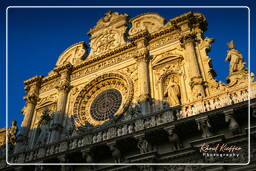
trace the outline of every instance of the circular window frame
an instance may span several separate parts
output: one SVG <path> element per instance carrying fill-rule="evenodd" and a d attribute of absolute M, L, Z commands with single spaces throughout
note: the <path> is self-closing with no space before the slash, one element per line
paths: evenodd
<path fill-rule="evenodd" d="M 93 118 L 90 112 L 90 107 L 97 95 L 109 89 L 115 89 L 119 91 L 122 97 L 122 101 L 120 106 L 116 113 L 115 112 L 114 116 L 121 115 L 128 107 L 132 99 L 134 91 L 133 87 L 133 83 L 131 79 L 125 75 L 124 74 L 116 73 L 107 73 L 109 74 L 104 74 L 94 79 L 87 84 L 86 85 L 79 93 L 75 101 L 73 109 L 73 113 L 72 118 L 73 118 L 74 126 L 77 128 L 82 127 L 88 124 L 88 123 L 93 126 L 101 125 L 102 124 L 110 120 L 108 119 L 107 119 L 103 121 L 99 121 Z"/>

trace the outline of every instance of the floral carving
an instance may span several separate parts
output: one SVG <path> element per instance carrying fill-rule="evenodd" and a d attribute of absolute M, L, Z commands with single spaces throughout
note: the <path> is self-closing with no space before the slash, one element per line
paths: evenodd
<path fill-rule="evenodd" d="M 109 51 L 119 47 L 126 44 L 125 40 L 124 35 L 126 31 L 127 27 L 126 25 L 127 23 L 126 19 L 128 15 L 126 14 L 120 14 L 117 12 L 107 12 L 104 17 L 100 19 L 97 23 L 95 27 L 90 30 L 89 33 L 92 37 L 91 36 L 90 48 L 91 46 L 91 51 L 88 58 L 91 58 L 92 56 L 96 56 L 107 53 Z"/>

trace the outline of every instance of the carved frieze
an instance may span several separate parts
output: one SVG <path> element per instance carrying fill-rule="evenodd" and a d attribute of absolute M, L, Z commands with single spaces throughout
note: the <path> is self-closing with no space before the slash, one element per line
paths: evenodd
<path fill-rule="evenodd" d="M 129 59 L 135 56 L 137 51 L 131 51 L 126 53 L 125 53 L 114 56 L 110 58 L 99 63 L 93 64 L 95 65 L 90 65 L 87 67 L 78 71 L 75 71 L 71 76 L 71 81 L 78 79 L 94 72 L 114 65 Z"/>
<path fill-rule="evenodd" d="M 39 92 L 39 94 L 41 94 L 53 89 L 55 89 L 55 86 L 59 84 L 59 80 L 52 80 L 54 81 L 50 81 L 48 82 L 43 84 L 40 89 Z"/>
<path fill-rule="evenodd" d="M 160 37 L 155 40 L 152 40 L 149 45 L 149 50 L 152 50 L 165 45 L 175 42 L 179 40 L 179 33 L 174 33 L 166 35 L 165 36 L 160 38 Z"/>

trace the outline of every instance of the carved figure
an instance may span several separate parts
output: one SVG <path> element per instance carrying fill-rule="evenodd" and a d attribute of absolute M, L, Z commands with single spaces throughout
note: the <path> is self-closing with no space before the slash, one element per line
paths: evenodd
<path fill-rule="evenodd" d="M 14 120 L 13 119 L 11 128 L 8 129 L 8 133 L 9 143 L 13 145 L 16 145 L 16 139 L 17 139 L 16 135 L 18 131 L 17 123 L 18 122 Z"/>
<path fill-rule="evenodd" d="M 240 127 L 238 123 L 236 121 L 232 115 L 225 115 L 225 120 L 229 125 L 228 124 L 229 130 L 233 133 L 231 134 L 235 135 L 240 133 Z"/>
<path fill-rule="evenodd" d="M 229 52 L 228 50 L 227 55 L 225 61 L 230 61 L 230 74 L 234 73 L 235 72 L 240 71 L 244 69 L 244 66 L 245 62 L 243 61 L 243 57 L 241 53 L 237 50 L 236 50 L 234 45 L 234 41 L 233 40 L 231 41 L 227 44 L 229 48 Z"/>
<path fill-rule="evenodd" d="M 178 135 L 174 132 L 174 129 L 170 129 L 169 131 L 168 129 L 168 134 L 169 134 L 168 138 L 171 145 L 171 149 L 174 151 L 175 150 L 177 150 L 183 147 L 183 146 Z"/>
<path fill-rule="evenodd" d="M 164 94 L 166 96 L 168 96 L 170 103 L 171 101 L 172 106 L 180 105 L 181 104 L 180 100 L 181 96 L 180 87 L 175 79 L 173 75 L 170 79 L 169 83 Z"/>
<path fill-rule="evenodd" d="M 146 153 L 152 150 L 152 148 L 150 144 L 149 144 L 147 140 L 142 137 L 138 138 L 137 148 L 138 146 L 139 149 L 141 154 Z"/>
<path fill-rule="evenodd" d="M 210 127 L 211 129 L 211 126 L 208 120 L 209 119 L 203 118 L 202 119 L 198 119 L 197 122 L 198 126 L 198 130 L 202 130 L 203 134 L 202 132 L 202 137 L 205 138 L 212 136 L 212 134 L 209 129 Z"/>
<path fill-rule="evenodd" d="M 111 144 L 109 147 L 111 152 L 112 152 L 112 157 L 114 158 L 115 162 L 116 163 L 120 163 L 121 161 L 121 156 L 122 156 L 120 151 L 116 146 L 115 144 Z"/>

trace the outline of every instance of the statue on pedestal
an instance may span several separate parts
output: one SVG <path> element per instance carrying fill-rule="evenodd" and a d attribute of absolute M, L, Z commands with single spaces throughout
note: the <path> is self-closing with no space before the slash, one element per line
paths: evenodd
<path fill-rule="evenodd" d="M 230 68 L 229 66 L 230 74 L 231 74 L 238 71 L 244 70 L 244 66 L 245 62 L 243 61 L 243 57 L 241 53 L 236 49 L 235 50 L 234 42 L 232 39 L 231 41 L 227 43 L 227 44 L 229 48 L 229 52 L 228 50 L 227 55 L 225 61 L 230 61 Z"/>
<path fill-rule="evenodd" d="M 164 92 L 164 96 L 167 96 L 172 106 L 180 105 L 181 104 L 180 100 L 181 96 L 180 87 L 177 82 L 178 82 L 173 75 L 172 75 L 166 88 L 166 91 Z"/>

